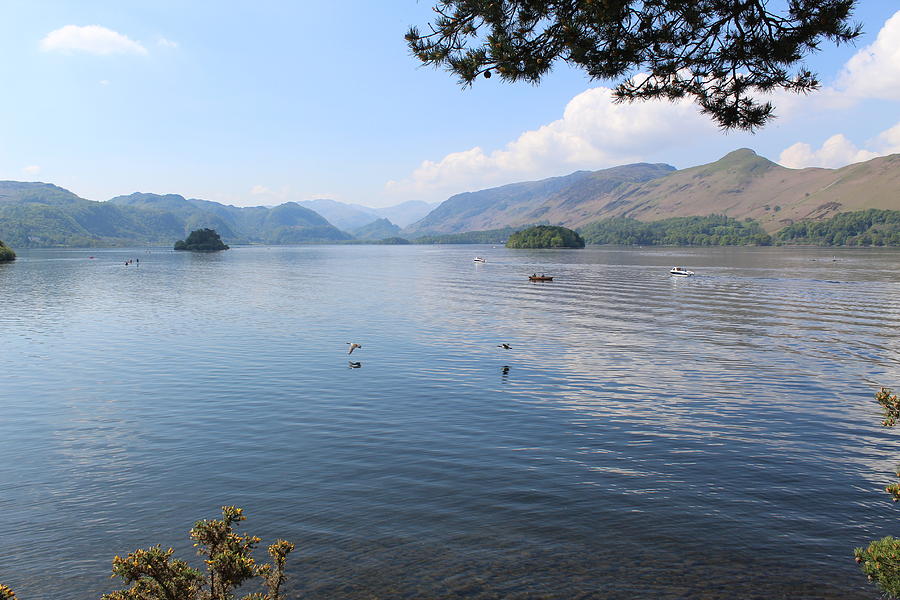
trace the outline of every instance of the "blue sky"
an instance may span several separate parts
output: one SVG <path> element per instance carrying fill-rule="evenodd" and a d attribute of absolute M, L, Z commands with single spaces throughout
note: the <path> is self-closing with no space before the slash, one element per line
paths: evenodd
<path fill-rule="evenodd" d="M 900 150 L 900 7 L 895 0 L 860 0 L 856 16 L 867 33 L 853 45 L 826 49 L 808 60 L 825 85 L 813 96 L 777 99 L 779 119 L 756 134 L 722 133 L 690 105 L 656 104 L 610 105 L 606 82 L 590 81 L 580 72 L 561 65 L 539 86 L 503 83 L 494 77 L 463 90 L 448 73 L 420 67 L 407 51 L 402 35 L 410 24 L 426 24 L 430 2 L 230 2 L 153 0 L 107 1 L 2 0 L 0 12 L 0 179 L 53 182 L 95 201 L 137 191 L 179 194 L 239 205 L 277 204 L 284 201 L 326 198 L 372 206 L 386 206 L 413 199 L 440 201 L 452 194 L 512 182 L 640 161 L 669 163 L 681 168 L 711 161 L 736 148 L 746 146 L 789 167 L 837 166 Z"/>

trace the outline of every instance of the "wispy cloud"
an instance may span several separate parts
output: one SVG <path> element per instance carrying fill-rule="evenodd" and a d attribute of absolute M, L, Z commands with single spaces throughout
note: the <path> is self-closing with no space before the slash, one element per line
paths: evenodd
<path fill-rule="evenodd" d="M 178 43 L 174 41 L 168 39 L 164 37 L 159 37 L 157 40 L 157 45 L 164 48 L 171 48 L 173 49 L 178 47 Z"/>
<path fill-rule="evenodd" d="M 42 168 L 38 165 L 29 165 L 22 168 L 22 172 L 27 175 L 33 176 L 39 174 Z"/>
<path fill-rule="evenodd" d="M 259 195 L 263 195 L 272 194 L 271 190 L 267 187 L 261 184 L 257 184 L 252 187 L 250 191 L 250 194 L 255 196 Z"/>
<path fill-rule="evenodd" d="M 43 51 L 80 52 L 98 55 L 125 54 L 134 54 L 145 55 L 149 53 L 143 45 L 117 32 L 98 25 L 79 26 L 73 25 L 67 25 L 48 34 L 40 41 L 40 46 Z"/>

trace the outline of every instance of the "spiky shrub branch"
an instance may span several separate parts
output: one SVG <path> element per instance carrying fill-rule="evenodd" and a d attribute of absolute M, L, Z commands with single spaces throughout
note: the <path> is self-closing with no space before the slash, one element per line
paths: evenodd
<path fill-rule="evenodd" d="M 854 553 L 855 559 L 869 579 L 873 582 L 888 596 L 892 598 L 900 598 L 900 540 L 889 536 L 872 542 L 865 548 L 855 548 Z M 900 399 L 888 388 L 882 388 L 879 392 L 875 394 L 875 398 L 881 407 L 883 415 L 882 426 L 892 428 L 900 417 Z M 885 487 L 885 491 L 890 494 L 894 502 L 900 501 L 900 484 L 893 484 Z M 900 466 L 896 475 L 900 478 Z"/>
<path fill-rule="evenodd" d="M 259 537 L 239 534 L 233 530 L 236 524 L 246 519 L 241 508 L 226 505 L 222 510 L 222 519 L 197 521 L 190 533 L 199 554 L 205 557 L 206 575 L 192 568 L 184 561 L 173 558 L 174 549 L 163 551 L 160 546 L 137 550 L 124 558 L 116 556 L 113 561 L 113 577 L 118 577 L 131 587 L 104 595 L 102 600 L 233 600 L 235 589 L 258 576 L 267 590 L 266 594 L 258 593 L 243 596 L 242 600 L 282 600 L 280 588 L 285 579 L 284 570 L 287 555 L 295 548 L 292 543 L 279 539 L 268 550 L 273 563 L 257 564 L 252 556 L 253 551 L 260 541 Z"/>
<path fill-rule="evenodd" d="M 802 93 L 818 88 L 817 76 L 802 65 L 804 57 L 816 51 L 825 39 L 838 44 L 852 40 L 862 33 L 860 26 L 849 22 L 856 0 L 789 0 L 783 12 L 769 9 L 770 0 L 437 0 L 427 32 L 412 26 L 405 36 L 410 50 L 423 64 L 442 68 L 457 75 L 462 85 L 471 85 L 479 75 L 498 74 L 503 80 L 539 83 L 558 60 L 583 69 L 593 79 L 620 81 L 613 92 L 617 101 L 691 98 L 724 129 L 756 129 L 773 117 L 773 105 L 756 96 L 779 89 Z"/>

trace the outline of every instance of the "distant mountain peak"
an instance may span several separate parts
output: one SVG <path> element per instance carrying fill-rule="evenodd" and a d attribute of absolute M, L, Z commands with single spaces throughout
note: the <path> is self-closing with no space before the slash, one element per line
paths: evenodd
<path fill-rule="evenodd" d="M 759 155 L 753 150 L 749 148 L 740 148 L 726 154 L 721 160 L 744 158 L 758 157 Z"/>

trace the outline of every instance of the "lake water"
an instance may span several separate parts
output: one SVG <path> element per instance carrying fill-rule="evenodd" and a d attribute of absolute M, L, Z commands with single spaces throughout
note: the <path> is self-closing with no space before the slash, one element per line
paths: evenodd
<path fill-rule="evenodd" d="M 900 387 L 900 250 L 590 248 L 582 251 L 516 251 L 488 246 L 308 246 L 304 247 L 240 247 L 212 256 L 156 250 L 24 250 L 13 264 L 0 265 L 0 407 L 0 579 L 26 600 L 95 598 L 116 588 L 108 573 L 113 555 L 159 543 L 196 562 L 187 534 L 195 519 L 216 517 L 221 504 L 243 505 L 249 518 L 241 528 L 270 542 L 278 535 L 298 544 L 289 562 L 290 591 L 305 598 L 659 598 L 871 598 L 878 596 L 853 561 L 852 548 L 900 530 L 896 509 L 882 489 L 900 458 L 900 432 L 882 428 L 873 395 L 880 385 Z M 697 271 L 693 278 L 671 278 L 666 271 L 678 263 Z M 363 344 L 352 356 L 362 367 L 349 369 L 346 341 Z M 552 283 L 529 283 L 532 272 L 552 274 Z"/>

